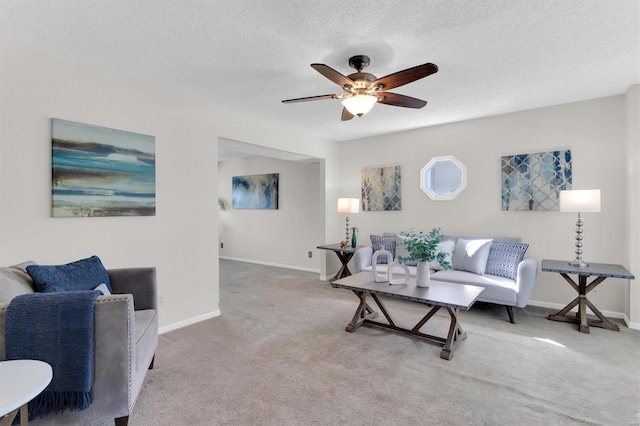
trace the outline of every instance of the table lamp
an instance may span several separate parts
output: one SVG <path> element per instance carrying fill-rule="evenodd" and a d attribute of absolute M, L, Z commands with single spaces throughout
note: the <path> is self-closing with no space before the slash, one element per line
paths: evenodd
<path fill-rule="evenodd" d="M 350 228 L 349 223 L 349 213 L 359 213 L 359 198 L 338 198 L 338 213 L 347 213 L 346 220 L 346 241 L 349 241 Z"/>
<path fill-rule="evenodd" d="M 582 257 L 583 252 L 582 250 L 583 242 L 582 231 L 583 221 L 581 217 L 581 213 L 590 212 L 600 212 L 600 190 L 564 190 L 559 192 L 560 211 L 578 213 L 576 221 L 576 235 L 575 237 L 576 241 L 575 246 L 576 259 L 568 264 L 579 267 L 587 267 L 588 263 L 583 262 Z"/>

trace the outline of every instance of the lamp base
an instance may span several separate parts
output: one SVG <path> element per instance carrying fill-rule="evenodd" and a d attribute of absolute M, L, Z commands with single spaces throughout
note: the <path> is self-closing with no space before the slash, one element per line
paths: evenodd
<path fill-rule="evenodd" d="M 580 259 L 575 259 L 574 261 L 570 262 L 569 261 L 569 265 L 582 268 L 585 268 L 589 266 L 589 264 L 584 262 Z"/>

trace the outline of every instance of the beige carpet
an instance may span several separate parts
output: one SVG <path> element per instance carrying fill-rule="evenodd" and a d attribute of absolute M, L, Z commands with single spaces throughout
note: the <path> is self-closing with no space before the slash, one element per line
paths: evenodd
<path fill-rule="evenodd" d="M 572 324 L 549 321 L 545 317 L 550 311 L 539 308 L 515 309 L 517 324 L 509 324 L 505 308 L 481 303 L 461 315 L 461 322 L 469 337 L 457 349 L 451 362 L 439 358 L 439 346 L 379 329 L 363 327 L 355 333 L 344 332 L 357 306 L 357 297 L 347 290 L 335 289 L 312 273 L 220 260 L 222 316 L 162 335 L 154 368 L 149 373 L 129 424 L 138 425 L 531 425 L 581 425 L 585 424 L 636 425 L 640 424 L 640 333 L 621 324 L 621 333 L 592 328 L 591 334 L 580 334 Z M 400 319 L 407 317 L 412 324 L 424 313 L 424 306 L 390 300 L 387 307 Z M 443 315 L 436 323 L 443 333 L 449 323 Z"/>

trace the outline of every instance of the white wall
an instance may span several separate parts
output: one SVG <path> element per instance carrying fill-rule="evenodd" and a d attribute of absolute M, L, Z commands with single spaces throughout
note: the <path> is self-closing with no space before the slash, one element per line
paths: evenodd
<path fill-rule="evenodd" d="M 157 266 L 159 291 L 165 301 L 160 310 L 160 326 L 167 328 L 218 313 L 219 307 L 217 177 L 217 139 L 223 137 L 322 158 L 326 168 L 323 186 L 329 188 L 322 196 L 334 199 L 337 186 L 337 143 L 308 134 L 278 126 L 130 79 L 102 72 L 2 41 L 0 47 L 0 265 L 7 265 L 31 259 L 43 264 L 65 263 L 96 253 L 108 268 L 142 266 Z M 155 217 L 77 218 L 51 218 L 51 121 L 53 117 L 151 135 L 156 137 L 156 191 L 157 212 Z M 331 210 L 325 210 L 325 221 L 337 223 L 337 215 Z"/>
<path fill-rule="evenodd" d="M 343 237 L 344 219 L 334 211 L 337 198 L 345 194 L 359 194 L 361 167 L 397 163 L 403 165 L 403 212 L 360 213 L 351 217 L 353 225 L 361 227 L 360 242 L 366 241 L 368 234 L 417 226 L 424 229 L 440 225 L 446 232 L 475 232 L 485 234 L 518 235 L 531 244 L 529 257 L 567 259 L 573 258 L 573 215 L 554 212 L 500 212 L 500 156 L 570 147 L 574 154 L 574 189 L 597 188 L 602 189 L 602 213 L 585 215 L 585 260 L 621 263 L 639 275 L 638 232 L 638 177 L 628 178 L 627 162 L 638 165 L 637 85 L 628 97 L 619 96 L 348 142 L 338 143 L 232 112 L 204 102 L 109 73 L 105 73 L 2 41 L 0 47 L 0 264 L 7 265 L 30 259 L 46 264 L 62 263 L 97 253 L 108 267 L 157 266 L 159 291 L 166 301 L 159 314 L 164 328 L 216 313 L 219 305 L 218 279 L 217 138 L 222 137 L 320 158 L 319 175 L 319 199 L 324 213 L 323 242 L 335 242 Z M 51 164 L 50 119 L 54 117 L 156 136 L 157 180 L 157 216 L 135 218 L 51 218 Z M 418 171 L 432 156 L 453 154 L 468 166 L 469 186 L 454 202 L 433 202 L 418 189 Z M 600 309 L 631 314 L 632 322 L 640 323 L 640 292 L 636 281 L 629 292 L 627 281 L 609 279 L 590 295 Z M 540 272 L 533 299 L 563 305 L 575 297 L 571 288 L 554 274 Z M 335 255 L 319 256 L 322 277 L 335 272 Z M 632 205 L 629 213 L 625 212 L 629 193 Z"/>
<path fill-rule="evenodd" d="M 632 85 L 625 97 L 626 105 L 627 176 L 627 198 L 628 204 L 626 222 L 626 244 L 628 248 L 628 263 L 631 271 L 637 278 L 631 282 L 628 296 L 629 304 L 626 312 L 630 319 L 631 326 L 640 329 L 640 202 L 640 84 Z"/>
<path fill-rule="evenodd" d="M 516 113 L 345 142 L 341 146 L 342 165 L 340 179 L 342 192 L 358 194 L 362 167 L 392 164 L 402 164 L 403 208 L 398 212 L 362 212 L 352 217 L 352 223 L 360 228 L 361 242 L 367 244 L 369 234 L 379 234 L 385 231 L 399 231 L 413 227 L 427 231 L 433 227 L 441 227 L 443 232 L 509 236 L 518 236 L 531 245 L 526 256 L 542 259 L 574 259 L 574 214 L 554 212 L 501 212 L 500 156 L 571 148 L 573 156 L 573 189 L 602 189 L 602 212 L 584 214 L 584 260 L 629 265 L 625 236 L 627 230 L 625 208 L 627 169 L 624 126 L 625 104 L 623 95 Z M 453 155 L 468 167 L 468 186 L 454 201 L 431 201 L 419 188 L 419 171 L 433 156 Z M 532 300 L 564 306 L 576 297 L 575 292 L 558 274 L 539 272 Z M 626 294 L 629 284 L 627 280 L 609 279 L 589 295 L 600 310 L 621 313 L 628 311 Z M 428 108 L 417 113 L 430 114 Z"/>
<path fill-rule="evenodd" d="M 263 157 L 251 157 L 237 160 L 218 162 L 218 195 L 227 201 L 227 209 L 219 214 L 219 240 L 225 245 L 219 250 L 220 256 L 320 272 L 320 257 L 316 247 L 324 241 L 324 221 L 323 200 L 320 196 L 320 164 L 288 161 Z M 232 176 L 279 173 L 279 204 L 277 210 L 234 209 L 231 204 L 232 196 Z M 312 252 L 313 258 L 308 257 L 308 251 Z"/>

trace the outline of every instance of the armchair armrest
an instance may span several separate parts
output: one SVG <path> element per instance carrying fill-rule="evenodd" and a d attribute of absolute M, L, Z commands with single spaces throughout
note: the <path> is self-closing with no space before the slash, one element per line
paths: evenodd
<path fill-rule="evenodd" d="M 94 317 L 94 340 L 95 344 L 94 357 L 94 380 L 92 388 L 94 402 L 100 400 L 100 404 L 92 404 L 89 409 L 99 412 L 105 409 L 107 417 L 120 417 L 129 415 L 129 409 L 134 403 L 131 387 L 132 379 L 135 375 L 136 357 L 136 342 L 134 304 L 134 297 L 130 294 L 114 294 L 106 296 L 99 296 L 96 302 Z M 119 413 L 112 413 L 115 409 Z"/>
<path fill-rule="evenodd" d="M 113 416 L 125 416 L 129 414 L 129 407 L 132 406 L 131 379 L 135 365 L 135 316 L 133 308 L 133 297 L 129 293 L 120 295 L 99 296 L 96 302 L 94 314 L 94 378 L 92 387 L 93 399 L 101 402 L 92 404 L 83 413 L 90 415 L 94 418 L 108 417 L 112 415 L 112 411 L 118 411 Z M 5 323 L 6 313 L 9 303 L 0 303 L 0 361 L 5 360 Z M 65 416 L 73 416 L 75 412 L 66 412 L 59 415 L 59 419 Z"/>
<path fill-rule="evenodd" d="M 354 264 L 354 269 L 355 273 L 362 272 L 363 268 L 372 264 L 372 259 L 373 251 L 372 247 L 364 247 L 357 250 L 354 254 L 353 260 Z"/>
<path fill-rule="evenodd" d="M 517 296 L 516 307 L 522 308 L 526 306 L 532 294 L 536 279 L 538 261 L 534 258 L 525 258 L 519 263 L 516 281 L 517 287 Z"/>
<path fill-rule="evenodd" d="M 152 309 L 157 310 L 157 296 L 156 269 L 153 267 L 146 267 L 142 268 L 133 268 L 111 269 L 107 270 L 111 282 L 111 286 L 114 294 L 132 294 L 134 302 L 135 310 L 139 310 Z"/>

